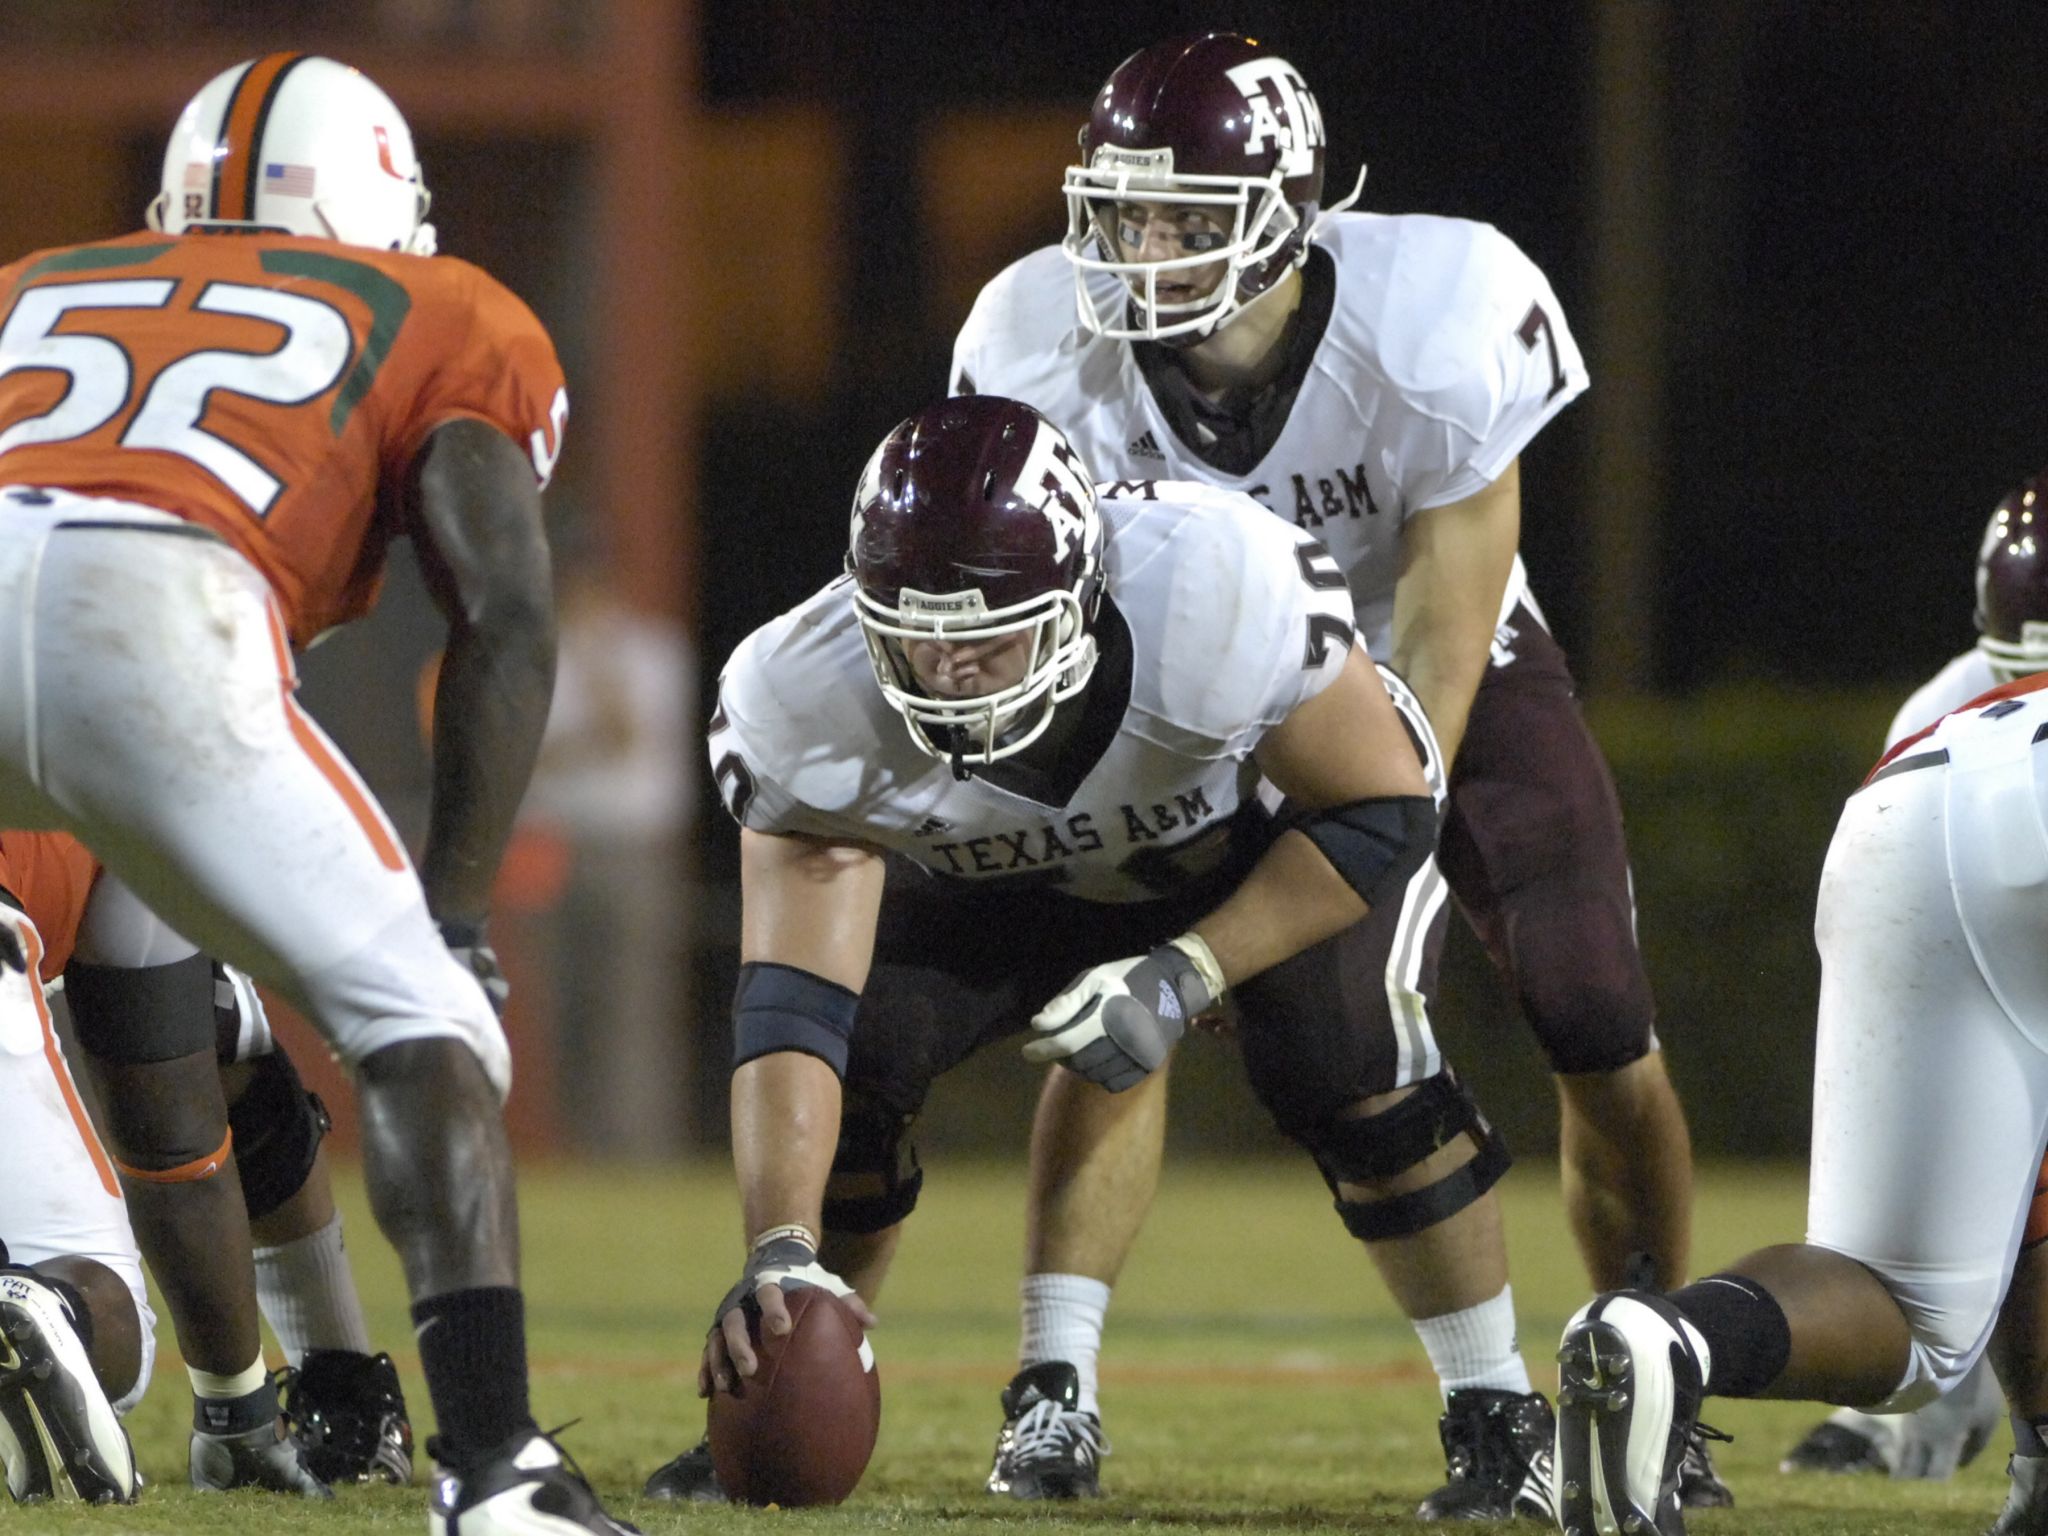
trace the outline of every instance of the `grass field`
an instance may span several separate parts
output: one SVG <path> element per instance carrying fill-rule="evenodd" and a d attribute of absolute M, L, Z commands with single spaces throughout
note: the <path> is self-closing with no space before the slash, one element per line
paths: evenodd
<path fill-rule="evenodd" d="M 1103 1375 L 1106 1426 L 1113 1442 L 1102 1503 L 1047 1511 L 988 1499 L 977 1490 L 997 1421 L 996 1395 L 1013 1368 L 1020 1189 L 1014 1168 L 936 1166 L 879 1313 L 884 1412 L 879 1448 L 863 1488 L 840 1510 L 793 1513 L 674 1508 L 637 1499 L 645 1474 L 701 1432 L 693 1362 L 709 1306 L 731 1280 L 738 1256 L 735 1207 L 724 1168 L 622 1173 L 570 1167 L 528 1169 L 522 1188 L 536 1411 L 548 1426 L 575 1419 L 564 1440 L 616 1511 L 651 1533 L 859 1532 L 881 1530 L 1132 1532 L 1420 1531 L 1411 1509 L 1441 1478 L 1434 1385 L 1416 1341 L 1337 1222 L 1307 1164 L 1175 1164 L 1112 1309 Z M 1808 1405 L 1713 1403 L 1709 1418 L 1739 1438 L 1717 1452 L 1739 1507 L 1693 1517 L 1697 1533 L 1909 1533 L 1938 1536 L 1982 1532 L 2002 1501 L 2005 1440 L 1948 1486 L 1780 1476 L 1776 1458 L 1817 1415 Z M 0 1531 L 410 1533 L 423 1529 L 424 1490 L 349 1489 L 323 1507 L 254 1494 L 199 1497 L 183 1486 L 188 1400 L 167 1334 L 154 1388 L 130 1423 L 150 1486 L 132 1510 L 0 1506 Z M 1555 1388 L 1550 1352 L 1566 1314 L 1585 1297 L 1576 1256 L 1556 1217 L 1555 1168 L 1526 1161 L 1505 1184 L 1524 1344 L 1540 1386 Z M 1732 1167 L 1702 1174 L 1697 1261 L 1704 1268 L 1801 1230 L 1804 1188 L 1797 1169 Z M 395 1263 L 372 1229 L 352 1178 L 345 1192 L 356 1262 L 378 1338 L 398 1356 L 424 1441 L 427 1412 Z"/>

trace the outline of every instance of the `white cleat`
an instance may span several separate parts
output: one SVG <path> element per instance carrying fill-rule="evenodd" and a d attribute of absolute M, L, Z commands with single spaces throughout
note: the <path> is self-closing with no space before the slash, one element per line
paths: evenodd
<path fill-rule="evenodd" d="M 1575 1315 L 1567 1325 L 1559 1348 L 1560 1386 L 1557 1401 L 1556 1497 L 1559 1525 L 1568 1536 L 1683 1536 L 1685 1526 L 1678 1498 L 1680 1471 L 1702 1396 L 1699 1360 L 1677 1313 L 1659 1296 L 1638 1290 L 1604 1294 Z"/>
<path fill-rule="evenodd" d="M 610 1536 L 640 1536 L 638 1528 L 609 1516 L 579 1471 L 548 1436 L 535 1432 L 506 1457 L 480 1465 L 461 1478 L 445 1470 L 436 1471 L 430 1498 L 429 1529 L 431 1536 Z"/>
<path fill-rule="evenodd" d="M 134 1502 L 138 1480 L 129 1439 L 96 1376 L 66 1304 L 59 1293 L 26 1269 L 0 1269 L 0 1461 L 4 1461 L 9 1492 L 21 1503 L 73 1494 L 88 1503 Z"/>

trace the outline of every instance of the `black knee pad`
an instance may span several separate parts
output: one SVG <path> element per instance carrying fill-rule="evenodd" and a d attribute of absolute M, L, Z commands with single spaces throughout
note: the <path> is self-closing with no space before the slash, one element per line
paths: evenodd
<path fill-rule="evenodd" d="M 317 1095 L 306 1091 L 289 1057 L 280 1046 L 250 1062 L 251 1075 L 244 1091 L 230 1107 L 229 1117 L 247 1213 L 251 1220 L 260 1219 L 280 1207 L 302 1188 L 313 1167 L 322 1138 L 331 1127 L 331 1118 Z"/>
<path fill-rule="evenodd" d="M 916 1115 L 899 1112 L 853 1091 L 843 1099 L 840 1134 L 831 1169 L 832 1179 L 850 1175 L 866 1187 L 879 1178 L 881 1188 L 876 1192 L 836 1198 L 828 1191 L 823 1204 L 823 1222 L 828 1233 L 869 1234 L 882 1231 L 904 1220 L 915 1209 L 924 1176 L 907 1134 Z"/>
<path fill-rule="evenodd" d="M 1436 1225 L 1473 1203 L 1493 1187 L 1511 1163 L 1507 1147 L 1449 1068 L 1418 1084 L 1408 1097 L 1379 1114 L 1355 1118 L 1328 1117 L 1298 1139 L 1308 1148 L 1337 1200 L 1336 1210 L 1353 1236 L 1367 1242 L 1415 1235 Z M 1476 1157 L 1429 1186 L 1380 1201 L 1348 1201 L 1341 1196 L 1338 1185 L 1391 1178 L 1422 1162 L 1463 1134 L 1477 1142 Z"/>

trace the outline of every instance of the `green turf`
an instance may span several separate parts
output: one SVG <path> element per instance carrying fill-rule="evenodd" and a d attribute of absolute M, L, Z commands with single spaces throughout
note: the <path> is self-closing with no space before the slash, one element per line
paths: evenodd
<path fill-rule="evenodd" d="M 1112 1309 L 1104 1381 L 1110 1499 L 1053 1513 L 988 1500 L 976 1491 L 996 1424 L 995 1395 L 1013 1368 L 1020 1190 L 1015 1168 L 936 1166 L 879 1311 L 885 1409 L 880 1444 L 865 1484 L 847 1506 L 831 1512 L 683 1511 L 637 1499 L 645 1474 L 700 1433 L 693 1355 L 710 1305 L 733 1277 L 740 1242 L 728 1174 L 716 1166 L 674 1175 L 535 1168 L 522 1181 L 536 1410 L 547 1425 L 578 1419 L 565 1441 L 618 1513 L 656 1534 L 949 1529 L 971 1535 L 1040 1530 L 1156 1532 L 1421 1531 L 1407 1516 L 1440 1477 L 1435 1391 L 1417 1344 L 1335 1218 L 1306 1164 L 1175 1164 Z M 1693 1516 L 1696 1533 L 1975 1535 L 2002 1501 L 2005 1441 L 1947 1486 L 1780 1476 L 1775 1460 L 1817 1415 L 1810 1406 L 1714 1403 L 1709 1418 L 1739 1437 L 1718 1452 L 1739 1508 Z M 350 1489 L 317 1508 L 258 1494 L 200 1497 L 183 1487 L 187 1402 L 174 1349 L 166 1336 L 155 1388 L 130 1423 L 150 1486 L 135 1509 L 0 1508 L 0 1532 L 309 1532 L 419 1532 L 424 1492 Z M 1554 1387 L 1550 1350 L 1566 1314 L 1585 1297 L 1575 1254 L 1557 1219 L 1554 1168 L 1526 1161 L 1504 1185 L 1523 1338 L 1540 1386 Z M 1702 1175 L 1696 1260 L 1702 1269 L 1801 1231 L 1804 1192 L 1798 1170 L 1731 1168 Z M 372 1230 L 353 1179 L 343 1189 L 356 1261 L 376 1333 L 399 1357 L 424 1437 L 429 1427 L 395 1264 Z"/>

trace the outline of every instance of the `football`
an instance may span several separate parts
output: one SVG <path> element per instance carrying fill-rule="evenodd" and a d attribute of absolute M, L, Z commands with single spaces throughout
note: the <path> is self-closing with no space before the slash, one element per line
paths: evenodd
<path fill-rule="evenodd" d="M 757 1315 L 749 1330 L 760 1363 L 754 1377 L 739 1381 L 736 1391 L 713 1393 L 708 1412 L 709 1444 L 719 1483 L 730 1499 L 754 1505 L 805 1506 L 838 1504 L 853 1491 L 868 1465 L 878 1434 L 881 1394 L 873 1354 L 853 1313 L 839 1298 L 818 1287 L 803 1287 L 787 1294 L 793 1329 L 782 1338 L 762 1338 Z"/>

